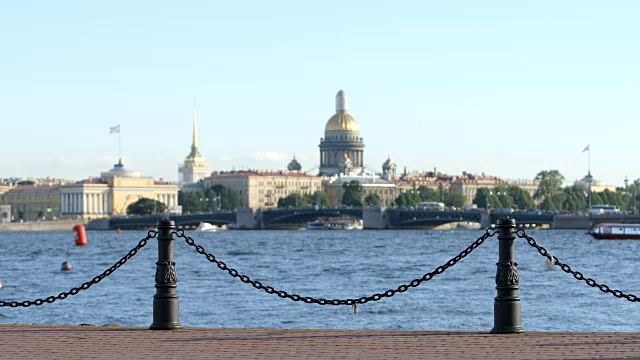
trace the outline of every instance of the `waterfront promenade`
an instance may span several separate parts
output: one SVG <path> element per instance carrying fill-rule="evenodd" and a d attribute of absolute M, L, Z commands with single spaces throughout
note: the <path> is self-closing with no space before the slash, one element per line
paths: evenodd
<path fill-rule="evenodd" d="M 139 328 L 112 326 L 55 326 L 33 325 L 0 325 L 0 359 L 141 359 L 371 359 L 613 359 L 640 359 L 640 333 L 558 333 L 532 332 L 515 335 L 493 335 L 486 332 L 433 331 L 383 331 L 335 330 L 231 329 L 185 329 L 173 331 L 155 331 Z"/>

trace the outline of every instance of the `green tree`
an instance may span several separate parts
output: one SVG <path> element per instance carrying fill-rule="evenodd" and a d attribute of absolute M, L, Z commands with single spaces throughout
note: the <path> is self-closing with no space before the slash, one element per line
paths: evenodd
<path fill-rule="evenodd" d="M 489 201 L 489 197 L 490 191 L 488 188 L 484 187 L 477 189 L 475 196 L 472 202 L 477 205 L 478 209 L 479 208 L 489 209 L 488 208 L 490 204 Z"/>
<path fill-rule="evenodd" d="M 397 197 L 395 201 L 398 206 L 415 206 L 418 202 L 425 201 L 439 201 L 437 200 L 422 200 L 422 193 L 418 190 L 410 190 L 403 192 Z M 435 191 L 434 192 L 436 195 L 436 199 L 439 197 Z"/>
<path fill-rule="evenodd" d="M 447 192 L 445 195 L 445 205 L 449 206 L 453 206 L 457 208 L 461 208 L 465 206 L 466 199 L 464 195 L 460 193 L 455 193 Z"/>
<path fill-rule="evenodd" d="M 444 188 L 444 184 L 443 183 L 439 183 L 438 186 L 438 198 L 437 202 L 441 202 L 444 203 L 446 194 L 448 191 Z"/>
<path fill-rule="evenodd" d="M 24 218 L 24 212 L 22 211 L 18 211 L 18 218 L 21 220 L 25 219 Z"/>
<path fill-rule="evenodd" d="M 140 198 L 139 200 L 131 204 L 127 208 L 126 213 L 132 215 L 146 215 L 159 214 L 165 212 L 166 208 L 165 204 L 159 201 L 147 198 Z"/>
<path fill-rule="evenodd" d="M 204 212 L 206 204 L 199 200 L 207 198 L 203 192 L 188 192 L 181 190 L 178 193 L 178 204 L 182 206 L 183 213 L 195 213 Z"/>
<path fill-rule="evenodd" d="M 309 206 L 309 197 L 304 196 L 298 193 L 291 193 L 287 197 L 278 199 L 278 208 L 297 207 L 305 207 Z"/>
<path fill-rule="evenodd" d="M 577 185 L 573 185 L 564 188 L 563 191 L 566 196 L 565 200 L 562 207 L 563 210 L 576 211 L 583 211 L 587 208 L 588 200 L 586 191 L 581 186 Z"/>
<path fill-rule="evenodd" d="M 562 184 L 565 178 L 558 170 L 544 170 L 539 172 L 536 176 L 534 180 L 539 182 L 538 188 L 534 195 L 534 198 L 541 200 L 558 192 L 562 191 Z"/>
<path fill-rule="evenodd" d="M 434 202 L 441 202 L 440 198 L 439 193 L 435 190 L 425 186 L 420 186 L 417 191 L 420 197 L 420 201 L 427 202 L 427 201 Z"/>
<path fill-rule="evenodd" d="M 556 210 L 556 208 L 553 201 L 551 197 L 548 196 L 547 198 L 546 196 L 540 205 L 540 209 L 550 211 Z"/>
<path fill-rule="evenodd" d="M 324 207 L 329 206 L 329 198 L 327 194 L 325 192 L 321 191 L 317 191 L 312 194 L 309 194 L 305 195 L 305 197 L 307 204 L 314 206 Z"/>
<path fill-rule="evenodd" d="M 343 184 L 344 193 L 342 199 L 342 204 L 349 206 L 362 206 L 362 200 L 364 195 L 364 191 L 362 186 L 359 181 L 355 180 L 351 180 L 350 182 Z"/>
<path fill-rule="evenodd" d="M 234 210 L 240 208 L 242 204 L 239 194 L 235 190 L 231 189 L 225 189 L 220 196 L 221 208 L 225 210 Z"/>
<path fill-rule="evenodd" d="M 381 200 L 380 196 L 376 193 L 369 193 L 365 198 L 365 204 L 368 206 L 377 206 L 380 204 Z"/>
<path fill-rule="evenodd" d="M 493 189 L 485 188 L 478 188 L 475 196 L 473 202 L 479 208 L 483 208 L 487 209 L 492 208 L 504 208 L 511 207 L 512 201 L 513 201 L 508 194 L 506 188 L 499 188 L 497 187 Z M 503 205 L 503 201 L 507 203 Z"/>
<path fill-rule="evenodd" d="M 43 219 L 44 217 L 44 212 L 42 211 L 38 211 L 37 215 L 38 219 Z"/>
<path fill-rule="evenodd" d="M 529 193 L 525 190 L 517 186 L 512 185 L 508 187 L 507 191 L 509 195 L 513 200 L 513 204 L 515 208 L 522 209 L 526 209 L 535 208 L 536 206 L 535 202 Z"/>
<path fill-rule="evenodd" d="M 19 181 L 18 180 L 17 185 L 35 185 L 35 182 L 31 180 L 21 180 L 23 181 Z"/>

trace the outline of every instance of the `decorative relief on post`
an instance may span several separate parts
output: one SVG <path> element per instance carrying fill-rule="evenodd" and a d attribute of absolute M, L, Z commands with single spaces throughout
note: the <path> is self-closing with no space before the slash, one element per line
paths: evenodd
<path fill-rule="evenodd" d="M 177 274 L 175 268 L 175 262 L 170 262 L 166 261 L 164 262 L 157 262 L 156 275 L 155 280 L 157 284 L 171 284 L 177 282 Z"/>
<path fill-rule="evenodd" d="M 498 286 L 519 285 L 519 280 L 517 270 L 517 263 L 508 261 L 506 262 L 500 262 L 496 263 L 497 267 L 496 280 L 496 285 Z"/>

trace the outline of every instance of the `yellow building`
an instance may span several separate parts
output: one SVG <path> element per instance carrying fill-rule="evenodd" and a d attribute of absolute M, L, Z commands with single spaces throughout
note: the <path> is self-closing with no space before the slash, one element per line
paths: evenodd
<path fill-rule="evenodd" d="M 254 209 L 265 208 L 276 208 L 280 198 L 284 198 L 293 193 L 306 194 L 311 194 L 322 190 L 321 177 L 307 175 L 299 171 L 232 171 L 230 172 L 214 172 L 204 180 L 205 190 L 215 185 L 221 185 L 228 189 L 232 189 L 236 191 L 240 197 L 242 206 Z"/>
<path fill-rule="evenodd" d="M 170 212 L 175 212 L 178 208 L 177 197 L 179 186 L 156 181 L 150 177 L 141 177 L 139 173 L 125 169 L 120 160 L 111 170 L 101 173 L 100 179 L 89 179 L 66 185 L 61 186 L 59 190 L 60 207 L 62 218 L 81 218 L 87 220 L 121 214 L 126 214 L 126 210 L 129 205 L 143 198 L 156 200 L 165 204 Z"/>
<path fill-rule="evenodd" d="M 11 205 L 11 220 L 20 221 L 53 220 L 59 218 L 60 214 L 60 202 L 59 189 L 62 185 L 35 185 L 19 185 L 14 187 L 2 194 L 2 204 Z"/>

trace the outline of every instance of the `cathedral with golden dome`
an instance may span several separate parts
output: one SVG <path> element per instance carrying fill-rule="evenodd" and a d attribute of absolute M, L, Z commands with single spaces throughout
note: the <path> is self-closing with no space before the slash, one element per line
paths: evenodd
<path fill-rule="evenodd" d="M 319 176 L 331 176 L 341 174 L 362 174 L 364 170 L 364 162 L 363 155 L 364 145 L 363 140 L 359 135 L 359 126 L 355 120 L 348 112 L 348 97 L 344 91 L 340 90 L 336 96 L 336 112 L 327 122 L 325 128 L 325 136 L 321 140 L 319 145 L 320 151 L 320 161 Z"/>

